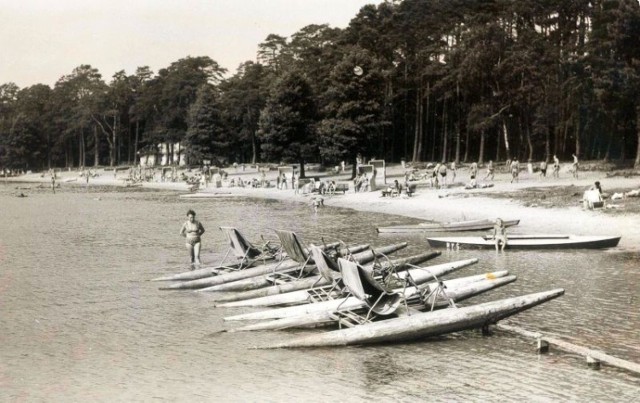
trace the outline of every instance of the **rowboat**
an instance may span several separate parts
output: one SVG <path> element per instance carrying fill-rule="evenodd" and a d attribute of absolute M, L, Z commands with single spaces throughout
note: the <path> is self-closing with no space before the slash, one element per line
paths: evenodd
<path fill-rule="evenodd" d="M 375 322 L 368 323 L 357 326 L 299 338 L 263 347 L 261 348 L 288 348 L 338 346 L 405 341 L 437 336 L 454 332 L 486 327 L 501 320 L 556 298 L 564 294 L 564 289 L 553 290 L 459 308 L 455 308 L 426 312 Z"/>
<path fill-rule="evenodd" d="M 516 280 L 516 276 L 508 275 L 507 270 L 484 274 L 465 277 L 457 279 L 444 281 L 442 285 L 447 288 L 446 295 L 434 292 L 442 284 L 435 282 L 419 287 L 410 287 L 405 290 L 405 294 L 409 300 L 417 300 L 409 303 L 410 309 L 424 310 L 445 308 L 449 306 L 451 301 L 458 302 L 510 283 Z M 349 304 L 349 309 L 341 307 L 334 311 L 327 311 L 262 322 L 232 329 L 230 332 L 262 330 L 279 330 L 297 327 L 303 327 L 325 325 L 338 323 L 342 325 L 353 326 L 353 311 L 364 311 L 367 307 L 366 302 L 360 300 L 360 304 Z M 422 302 L 419 297 L 421 292 L 429 293 L 429 297 Z"/>
<path fill-rule="evenodd" d="M 509 249 L 593 249 L 608 248 L 617 246 L 621 238 L 620 236 L 588 236 L 566 235 L 532 235 L 508 234 L 506 248 Z M 445 247 L 449 246 L 475 248 L 495 248 L 495 241 L 492 236 L 475 236 L 471 237 L 442 237 L 426 238 L 432 247 Z"/>
<path fill-rule="evenodd" d="M 268 264 L 252 267 L 237 271 L 230 272 L 211 277 L 177 283 L 172 284 L 168 286 L 158 288 L 162 290 L 201 289 L 227 283 L 259 276 L 281 272 L 288 273 L 301 269 L 306 264 L 302 264 L 295 260 L 288 260 L 280 262 Z M 363 263 L 374 260 L 376 253 L 383 254 L 391 253 L 407 246 L 406 242 L 381 247 L 374 252 L 370 251 L 366 251 L 358 253 L 352 256 L 360 262 Z M 308 268 L 310 272 L 312 268 Z"/>
<path fill-rule="evenodd" d="M 492 229 L 495 224 L 495 220 L 483 219 L 475 220 L 452 222 L 442 223 L 422 223 L 415 225 L 390 226 L 377 228 L 378 233 L 410 233 L 445 232 L 472 231 Z M 518 225 L 520 220 L 504 220 L 503 222 L 506 227 Z"/>

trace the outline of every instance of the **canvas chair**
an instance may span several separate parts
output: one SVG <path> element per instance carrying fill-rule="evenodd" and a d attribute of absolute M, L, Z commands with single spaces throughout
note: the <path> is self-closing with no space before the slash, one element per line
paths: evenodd
<path fill-rule="evenodd" d="M 275 230 L 276 233 L 280 241 L 283 251 L 287 253 L 287 256 L 301 265 L 300 273 L 301 275 L 307 265 L 311 260 L 311 256 L 308 251 L 308 250 L 303 244 L 299 237 L 293 231 L 279 230 Z"/>
<path fill-rule="evenodd" d="M 260 260 L 266 263 L 266 260 L 275 258 L 280 251 L 280 248 L 270 245 L 271 241 L 268 241 L 260 247 L 255 246 L 242 235 L 239 230 L 233 227 L 220 227 L 220 229 L 224 234 L 228 241 L 229 247 L 221 263 L 222 264 L 231 253 L 240 260 L 239 269 L 245 268 Z"/>
<path fill-rule="evenodd" d="M 375 280 L 372 273 L 356 263 L 345 259 L 339 258 L 338 263 L 344 285 L 349 291 L 351 295 L 365 302 L 369 308 L 369 310 L 364 320 L 368 321 L 372 313 L 379 315 L 389 315 L 394 313 L 403 302 L 408 311 L 403 293 L 390 290 L 385 287 Z"/>

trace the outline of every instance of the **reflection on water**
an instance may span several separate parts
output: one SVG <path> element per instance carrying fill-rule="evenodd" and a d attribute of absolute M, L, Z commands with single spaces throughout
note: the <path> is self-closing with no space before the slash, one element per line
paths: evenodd
<path fill-rule="evenodd" d="M 218 333 L 227 326 L 222 317 L 252 310 L 247 308 L 212 309 L 211 296 L 190 292 L 162 292 L 147 279 L 179 271 L 188 259 L 178 232 L 188 208 L 193 208 L 206 228 L 203 257 L 212 264 L 220 260 L 225 250 L 219 226 L 236 226 L 250 239 L 275 238 L 270 228 L 284 228 L 296 231 L 308 242 L 342 240 L 380 245 L 402 241 L 411 242 L 402 255 L 417 253 L 428 247 L 423 236 L 376 236 L 376 226 L 416 222 L 406 218 L 324 207 L 316 217 L 307 204 L 233 199 L 181 200 L 173 193 L 75 187 L 65 188 L 54 195 L 47 189 L 29 189 L 27 198 L 15 198 L 13 186 L 0 186 L 0 358 L 0 391 L 4 400 L 86 401 L 95 400 L 263 401 L 302 400 L 308 401 L 417 400 L 632 400 L 640 383 L 637 377 L 608 368 L 595 372 L 587 369 L 581 358 L 553 351 L 549 356 L 536 356 L 532 342 L 501 332 L 485 338 L 477 332 L 464 332 L 432 340 L 383 346 L 301 350 L 251 350 L 256 347 L 318 330 L 245 333 Z M 566 296 L 515 317 L 510 323 L 555 334 L 575 343 L 595 347 L 622 358 L 640 362 L 639 255 L 610 251 L 512 252 L 497 254 L 493 251 L 445 251 L 434 263 L 478 256 L 480 264 L 461 270 L 459 276 L 506 268 L 519 277 L 517 282 L 464 303 L 480 302 L 558 287 L 566 288 Z"/>

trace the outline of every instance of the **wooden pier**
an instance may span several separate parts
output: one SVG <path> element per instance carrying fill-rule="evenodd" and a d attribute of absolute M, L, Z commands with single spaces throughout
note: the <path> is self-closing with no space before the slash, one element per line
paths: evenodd
<path fill-rule="evenodd" d="M 596 350 L 576 345 L 555 337 L 545 335 L 541 333 L 530 331 L 514 326 L 499 323 L 495 325 L 497 329 L 513 333 L 536 340 L 538 353 L 547 353 L 550 345 L 555 346 L 561 350 L 580 355 L 586 357 L 587 364 L 590 368 L 599 369 L 601 363 L 628 371 L 636 374 L 640 374 L 640 364 L 614 357 L 599 350 Z"/>

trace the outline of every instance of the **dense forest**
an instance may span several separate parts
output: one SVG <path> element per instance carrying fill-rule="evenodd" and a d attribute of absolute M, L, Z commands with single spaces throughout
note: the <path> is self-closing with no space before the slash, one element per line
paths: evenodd
<path fill-rule="evenodd" d="M 574 153 L 582 159 L 627 160 L 640 168 L 640 12 L 638 0 L 388 0 L 378 5 L 365 5 L 343 30 L 323 25 L 309 25 L 287 38 L 272 33 L 258 47 L 256 60 L 243 63 L 233 75 L 208 56 L 186 57 L 155 73 L 147 67 L 139 67 L 132 76 L 120 70 L 107 82 L 92 65 L 80 65 L 51 86 L 40 84 L 21 89 L 12 83 L 0 84 L 0 167 L 17 169 L 134 164 L 141 153 L 156 153 L 160 143 L 179 144 L 189 164 L 200 164 L 204 158 L 222 162 L 320 162 L 326 164 L 355 160 L 357 154 L 395 161 L 429 161 L 548 160 L 555 154 L 565 160 Z"/>

